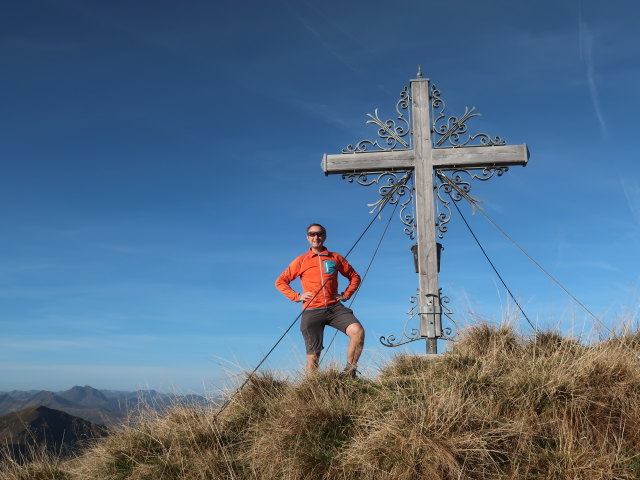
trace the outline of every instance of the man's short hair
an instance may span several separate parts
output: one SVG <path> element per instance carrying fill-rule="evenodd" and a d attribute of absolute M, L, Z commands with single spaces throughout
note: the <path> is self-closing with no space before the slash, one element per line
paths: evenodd
<path fill-rule="evenodd" d="M 320 228 L 323 234 L 326 236 L 326 231 L 325 227 L 320 224 L 316 223 L 312 223 L 307 227 L 306 232 L 308 233 L 310 228 L 315 226 Z"/>

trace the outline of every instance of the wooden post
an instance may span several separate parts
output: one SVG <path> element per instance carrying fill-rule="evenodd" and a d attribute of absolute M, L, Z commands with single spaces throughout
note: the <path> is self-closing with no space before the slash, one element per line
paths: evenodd
<path fill-rule="evenodd" d="M 420 324 L 420 335 L 427 340 L 427 353 L 437 353 L 437 338 L 441 336 L 441 322 L 438 279 L 436 238 L 434 218 L 432 144 L 431 135 L 429 93 L 429 79 L 418 78 L 411 81 L 413 124 L 413 132 L 415 155 L 416 220 L 418 244 L 419 296 L 418 301 Z"/>

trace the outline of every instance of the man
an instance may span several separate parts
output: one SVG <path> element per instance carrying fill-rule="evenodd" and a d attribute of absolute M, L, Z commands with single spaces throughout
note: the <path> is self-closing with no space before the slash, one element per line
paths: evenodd
<path fill-rule="evenodd" d="M 310 245 L 309 251 L 293 260 L 289 266 L 276 280 L 275 285 L 286 297 L 295 302 L 302 302 L 303 311 L 300 329 L 304 337 L 307 355 L 306 370 L 308 374 L 315 373 L 318 368 L 320 352 L 323 348 L 323 337 L 324 327 L 328 325 L 341 331 L 349 337 L 349 344 L 347 350 L 347 364 L 342 376 L 355 378 L 357 370 L 357 363 L 364 345 L 364 329 L 351 310 L 340 303 L 350 298 L 356 291 L 361 282 L 360 277 L 341 255 L 328 251 L 324 244 L 326 237 L 326 229 L 320 224 L 311 224 L 307 229 L 307 239 Z M 338 272 L 349 280 L 349 285 L 343 293 L 338 293 Z M 303 293 L 297 293 L 289 285 L 296 277 L 300 277 Z"/>

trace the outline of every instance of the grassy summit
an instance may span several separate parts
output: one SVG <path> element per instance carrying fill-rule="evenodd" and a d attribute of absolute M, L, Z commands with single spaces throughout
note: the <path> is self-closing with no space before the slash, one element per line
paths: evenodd
<path fill-rule="evenodd" d="M 339 380 L 333 370 L 291 382 L 279 380 L 267 373 L 254 377 L 217 420 L 215 406 L 197 408 L 176 406 L 164 415 L 148 414 L 133 426 L 109 435 L 77 459 L 64 462 L 44 459 L 26 466 L 9 465 L 0 479 L 136 480 L 191 479 L 402 479 L 640 479 L 640 360 L 630 349 L 640 353 L 640 334 L 628 335 L 589 346 L 551 332 L 542 333 L 532 340 L 518 337 L 511 328 L 480 325 L 469 329 L 447 354 L 434 361 L 417 356 L 397 357 L 373 379 Z"/>

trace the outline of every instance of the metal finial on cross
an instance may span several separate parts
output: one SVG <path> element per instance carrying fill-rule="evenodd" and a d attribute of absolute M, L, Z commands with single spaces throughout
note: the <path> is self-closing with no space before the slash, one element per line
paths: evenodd
<path fill-rule="evenodd" d="M 410 319 L 419 316 L 419 329 L 414 328 L 408 334 L 406 325 L 401 339 L 397 341 L 394 335 L 380 339 L 385 346 L 395 346 L 421 339 L 426 339 L 428 353 L 437 353 L 437 339 L 446 337 L 447 329 L 442 327 L 442 314 L 448 317 L 450 312 L 443 310 L 443 303 L 448 303 L 448 298 L 441 295 L 438 283 L 439 264 L 436 237 L 443 238 L 450 216 L 449 201 L 458 201 L 470 195 L 471 179 L 487 180 L 495 175 L 500 176 L 512 165 L 526 165 L 529 155 L 526 145 L 507 146 L 505 140 L 482 133 L 471 135 L 467 133 L 469 119 L 481 115 L 468 107 L 460 117 L 445 115 L 445 104 L 437 87 L 424 77 L 419 66 L 417 77 L 410 81 L 410 86 L 403 89 L 396 105 L 397 119 L 381 120 L 376 108 L 367 121 L 378 126 L 378 140 L 362 140 L 343 149 L 341 154 L 324 154 L 321 165 L 325 175 L 340 174 L 349 181 L 367 186 L 376 183 L 382 198 L 373 204 L 374 210 L 388 203 L 396 204 L 404 195 L 409 198 L 401 202 L 400 217 L 405 226 L 405 232 L 413 239 L 417 233 L 417 271 L 419 276 L 417 306 L 409 312 Z M 411 200 L 415 200 L 416 215 L 404 212 Z M 434 194 L 446 210 L 436 214 Z M 413 176 L 413 188 L 407 185 Z"/>

